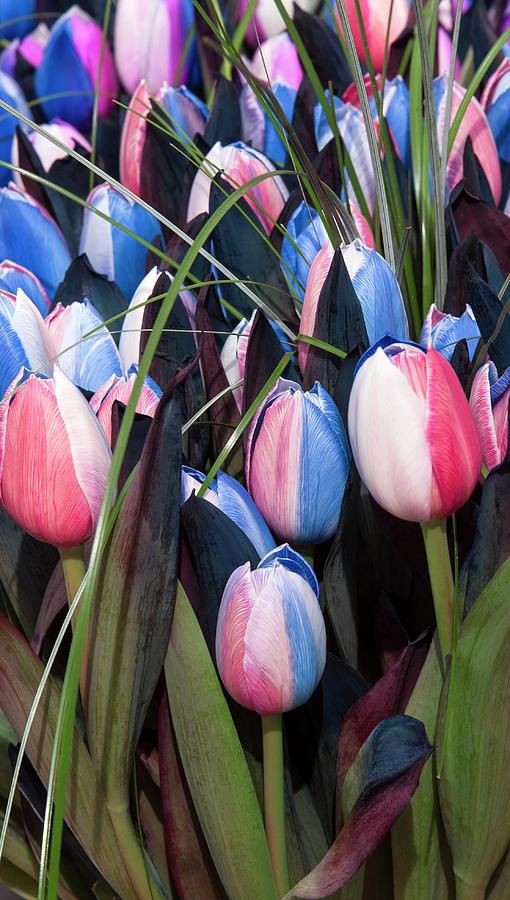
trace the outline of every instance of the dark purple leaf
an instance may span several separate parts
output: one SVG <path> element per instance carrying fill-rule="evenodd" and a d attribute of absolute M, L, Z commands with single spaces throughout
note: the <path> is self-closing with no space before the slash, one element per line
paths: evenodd
<path fill-rule="evenodd" d="M 465 240 L 473 234 L 481 241 L 485 242 L 493 251 L 503 274 L 510 272 L 510 218 L 491 204 L 471 195 L 466 189 L 462 189 L 452 204 L 454 216 L 460 239 Z"/>
<path fill-rule="evenodd" d="M 257 396 L 285 353 L 285 350 L 265 315 L 259 310 L 256 314 L 251 328 L 246 351 L 243 387 L 243 413 L 247 410 L 254 401 Z M 296 371 L 289 365 L 283 375 L 283 377 L 292 379 Z M 243 436 L 247 437 L 248 429 Z"/>
<path fill-rule="evenodd" d="M 126 299 L 115 283 L 110 281 L 106 277 L 95 272 L 92 268 L 86 255 L 84 254 L 75 258 L 67 270 L 63 281 L 57 289 L 52 306 L 53 309 L 59 301 L 65 307 L 74 302 L 88 299 L 99 313 L 103 320 L 107 320 L 123 312 L 127 307 Z M 118 318 L 108 326 L 113 333 L 114 340 L 118 343 L 123 320 Z"/>
<path fill-rule="evenodd" d="M 328 26 L 326 22 L 317 16 L 306 13 L 295 3 L 293 17 L 296 28 L 316 70 L 318 76 L 324 88 L 329 87 L 330 82 L 336 95 L 341 96 L 345 90 L 352 82 L 352 77 L 339 40 L 334 30 Z"/>
<path fill-rule="evenodd" d="M 242 124 L 239 100 L 239 88 L 235 82 L 220 75 L 217 79 L 216 84 L 213 104 L 205 127 L 204 138 L 205 142 L 211 147 L 218 141 L 225 145 L 242 140 Z"/>

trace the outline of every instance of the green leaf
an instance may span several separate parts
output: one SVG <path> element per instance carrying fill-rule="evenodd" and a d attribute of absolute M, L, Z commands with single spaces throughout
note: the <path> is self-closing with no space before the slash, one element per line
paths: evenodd
<path fill-rule="evenodd" d="M 197 814 L 217 871 L 231 900 L 277 900 L 267 846 L 260 810 L 242 749 L 237 736 L 227 704 L 198 623 L 183 589 L 179 584 L 169 647 L 165 663 L 165 671 L 171 714 L 182 762 Z"/>
<path fill-rule="evenodd" d="M 126 874 L 105 802 L 91 759 L 78 731 L 74 729 L 70 763 L 70 782 L 72 786 L 65 803 L 65 819 L 84 849 L 110 884 L 124 897 L 132 897 L 132 886 Z M 4 617 L 0 617 L 0 693 L 2 708 L 16 734 L 21 737 L 44 667 L 17 631 Z M 27 745 L 27 754 L 43 783 L 48 783 L 53 743 L 60 700 L 60 687 L 50 678 L 34 719 Z"/>
<path fill-rule="evenodd" d="M 456 657 L 455 677 L 443 687 L 443 703 L 448 705 L 448 714 L 439 725 L 438 739 L 444 764 L 439 786 L 440 799 L 447 836 L 452 851 L 458 898 L 483 897 L 487 884 L 510 843 L 510 818 L 508 814 L 508 797 L 510 793 L 510 678 L 508 662 L 510 655 L 510 607 L 508 600 L 510 581 L 510 557 L 498 571 L 478 598 L 463 624 Z"/>

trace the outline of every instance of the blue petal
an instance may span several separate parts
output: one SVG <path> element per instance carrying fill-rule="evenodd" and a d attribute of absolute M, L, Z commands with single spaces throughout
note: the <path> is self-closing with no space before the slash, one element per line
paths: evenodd
<path fill-rule="evenodd" d="M 489 369 L 490 391 L 490 396 L 493 407 L 510 385 L 510 366 L 506 369 L 499 379 L 497 377 L 497 371 L 493 363 L 491 361 Z"/>
<path fill-rule="evenodd" d="M 386 84 L 385 97 L 391 95 L 385 114 L 385 118 L 388 123 L 391 133 L 397 146 L 402 164 L 408 169 L 410 163 L 410 136 L 409 113 L 409 90 L 401 75 Z"/>
<path fill-rule="evenodd" d="M 47 121 L 57 117 L 63 119 L 82 131 L 89 130 L 92 115 L 94 99 L 94 89 L 73 42 L 72 27 L 72 20 L 66 17 L 54 24 L 40 65 L 36 71 L 34 81 L 36 94 L 41 100 L 41 106 Z M 42 99 L 54 94 L 62 94 L 57 99 Z"/>
<path fill-rule="evenodd" d="M 282 140 L 278 131 L 270 118 L 266 115 L 266 123 L 264 144 L 263 151 L 275 164 L 283 166 L 287 155 L 287 145 Z M 276 99 L 279 103 L 288 121 L 292 122 L 297 93 L 294 89 L 287 85 L 278 83 L 273 86 L 273 92 Z"/>
<path fill-rule="evenodd" d="M 71 349 L 59 356 L 59 366 L 73 383 L 86 390 L 95 392 L 107 382 L 113 374 L 121 377 L 123 373 L 118 350 L 108 329 L 104 326 L 85 339 L 80 339 L 103 323 L 96 309 L 87 299 L 83 303 L 76 303 L 68 308 L 76 319 L 67 327 L 66 333 Z"/>
<path fill-rule="evenodd" d="M 0 7 L 0 38 L 3 40 L 11 40 L 17 37 L 23 37 L 35 28 L 36 24 L 36 19 L 31 16 L 36 10 L 37 4 L 36 0 L 2 0 Z"/>
<path fill-rule="evenodd" d="M 150 376 L 146 376 L 144 380 L 144 384 L 152 390 L 159 399 L 163 396 L 162 390 Z M 139 370 L 139 366 L 133 363 L 130 367 L 127 373 L 128 378 L 132 375 L 137 375 Z"/>
<path fill-rule="evenodd" d="M 282 264 L 283 273 L 299 300 L 303 301 L 310 267 L 315 256 L 328 239 L 323 223 L 315 209 L 302 201 L 291 216 L 287 225 L 287 230 L 290 238 L 284 235 L 281 248 Z"/>
<path fill-rule="evenodd" d="M 112 234 L 115 280 L 121 291 L 128 300 L 132 297 L 138 285 L 146 273 L 147 248 L 119 229 L 112 226 Z M 137 204 L 131 204 L 119 193 L 115 190 L 110 198 L 110 213 L 111 217 L 145 240 L 151 243 L 161 235 L 161 229 L 157 219 Z"/>
<path fill-rule="evenodd" d="M 416 347 L 426 354 L 426 349 L 421 345 L 413 341 L 399 339 L 389 334 L 387 334 L 372 345 L 360 358 L 355 368 L 354 375 L 355 376 L 364 363 L 380 348 L 384 349 L 394 344 L 402 344 Z"/>
<path fill-rule="evenodd" d="M 220 470 L 217 475 L 217 483 L 219 507 L 244 533 L 251 542 L 257 552 L 261 557 L 274 547 L 275 543 L 270 531 L 256 505 L 246 490 L 233 478 Z"/>
<path fill-rule="evenodd" d="M 376 251 L 366 249 L 364 262 L 360 266 L 352 280 L 353 287 L 360 302 L 370 344 L 374 344 L 381 338 L 388 334 L 394 335 L 400 340 L 406 340 L 409 335 L 409 329 L 401 292 L 396 277 L 389 265 Z"/>
<path fill-rule="evenodd" d="M 499 158 L 506 162 L 510 162 L 510 88 L 503 92 L 487 111 L 487 116 L 491 130 L 495 139 L 498 151 Z"/>
<path fill-rule="evenodd" d="M 450 361 L 456 348 L 457 343 L 463 339 L 466 339 L 470 362 L 473 358 L 479 341 L 481 337 L 480 329 L 475 319 L 468 312 L 464 312 L 460 317 L 450 316 L 440 321 L 432 330 L 432 346 L 442 354 L 446 359 Z"/>
<path fill-rule="evenodd" d="M 31 119 L 31 115 L 24 96 L 15 80 L 2 72 L 0 72 L 0 99 L 12 106 Z M 0 114 L 0 159 L 10 163 L 11 159 L 12 143 L 18 121 L 13 115 L 2 108 Z M 6 185 L 14 177 L 11 169 L 0 167 L 0 185 Z"/>
<path fill-rule="evenodd" d="M 286 543 L 269 551 L 260 561 L 258 568 L 269 568 L 277 563 L 305 579 L 319 599 L 320 592 L 318 580 L 313 570 L 301 554 L 296 551 Z"/>
<path fill-rule="evenodd" d="M 202 133 L 209 112 L 208 107 L 185 86 L 181 86 L 176 89 L 170 87 L 163 91 L 160 102 L 172 121 L 172 125 L 181 138 L 188 143 L 194 138 L 197 132 Z"/>
<path fill-rule="evenodd" d="M 0 399 L 3 397 L 7 389 L 19 372 L 22 367 L 30 370 L 30 365 L 22 344 L 18 336 L 12 327 L 9 318 L 2 311 L 0 314 L 0 341 L 2 348 L 2 352 L 0 355 Z"/>
<path fill-rule="evenodd" d="M 296 589 L 294 582 L 287 581 L 282 596 L 282 603 L 286 629 L 290 651 L 290 666 L 293 678 L 293 707 L 297 707 L 306 702 L 317 683 L 322 673 L 317 650 L 316 640 L 306 607 Z"/>
<path fill-rule="evenodd" d="M 29 272 L 18 269 L 8 266 L 4 266 L 0 262 L 0 289 L 16 295 L 18 288 L 21 288 L 24 292 L 32 301 L 44 318 L 48 314 L 49 310 L 48 304 L 36 281 Z"/>

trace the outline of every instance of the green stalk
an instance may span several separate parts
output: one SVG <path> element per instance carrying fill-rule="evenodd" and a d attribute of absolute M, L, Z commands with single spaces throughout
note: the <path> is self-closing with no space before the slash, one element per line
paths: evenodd
<path fill-rule="evenodd" d="M 82 544 L 69 548 L 59 548 L 64 574 L 67 594 L 69 605 L 73 601 L 84 578 L 86 570 L 84 561 Z"/>
<path fill-rule="evenodd" d="M 437 624 L 440 645 L 443 659 L 451 652 L 452 642 L 454 599 L 454 587 L 446 528 L 446 518 L 421 524 L 424 540 Z"/>
<path fill-rule="evenodd" d="M 282 714 L 262 716 L 264 795 L 264 811 L 265 827 L 272 867 L 278 894 L 280 896 L 286 895 L 290 887 L 289 880 L 285 820 L 284 764 L 283 755 Z"/>
<path fill-rule="evenodd" d="M 465 882 L 458 876 L 455 877 L 456 900 L 484 900 L 486 894 L 485 887 L 476 886 L 470 885 Z"/>

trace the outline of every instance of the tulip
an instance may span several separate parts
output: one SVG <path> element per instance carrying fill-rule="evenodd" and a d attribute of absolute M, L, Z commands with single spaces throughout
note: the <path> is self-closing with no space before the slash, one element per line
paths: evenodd
<path fill-rule="evenodd" d="M 318 600 L 319 594 L 314 573 L 301 555 L 284 545 L 269 552 L 252 572 L 249 562 L 236 569 L 229 578 L 221 600 L 216 633 L 216 656 L 219 674 L 227 690 L 238 703 L 264 716 L 280 714 L 305 703 L 317 686 L 323 674 L 326 658 L 326 639 L 324 622 Z"/>
<path fill-rule="evenodd" d="M 15 80 L 8 75 L 0 71 L 0 99 L 12 106 L 19 112 L 30 118 L 30 112 L 23 93 Z M 2 109 L 0 113 L 0 160 L 11 163 L 11 151 L 18 121 L 12 114 Z M 4 185 L 8 184 L 12 177 L 12 170 L 0 166 L 0 184 Z"/>
<path fill-rule="evenodd" d="M 237 382 L 244 379 L 245 361 L 249 339 L 257 311 L 254 311 L 249 321 L 243 318 L 228 336 L 223 346 L 220 357 L 229 384 L 233 385 Z M 270 325 L 281 343 L 284 352 L 290 351 L 291 347 L 288 343 L 284 334 L 278 325 L 270 320 Z M 242 410 L 243 386 L 233 389 L 233 395 L 240 413 Z"/>
<path fill-rule="evenodd" d="M 40 23 L 31 34 L 26 35 L 21 41 L 20 38 L 14 38 L 0 54 L 0 70 L 11 77 L 15 77 L 18 60 L 18 56 L 34 69 L 38 68 L 42 60 L 44 49 L 49 39 L 49 29 L 44 23 Z"/>
<path fill-rule="evenodd" d="M 8 187 L 0 189 L 0 259 L 8 259 L 30 270 L 41 282 L 48 296 L 53 297 L 71 262 L 69 250 L 62 234 L 54 221 L 42 206 L 27 193 L 12 184 Z"/>
<path fill-rule="evenodd" d="M 190 67 L 190 52 L 183 57 L 183 52 L 194 22 L 193 0 L 126 0 L 119 0 L 116 8 L 114 38 L 114 51 L 117 70 L 125 90 L 131 95 L 141 79 L 145 79 L 150 93 L 155 95 L 165 80 L 172 84 L 177 77 L 183 81 L 187 80 Z"/>
<path fill-rule="evenodd" d="M 119 352 L 124 370 L 128 371 L 132 365 L 138 365 L 140 358 L 140 346 L 145 308 L 147 302 L 154 291 L 155 285 L 162 274 L 166 277 L 164 291 L 169 289 L 172 279 L 171 275 L 167 272 L 163 273 L 155 266 L 150 271 L 142 280 L 135 291 L 124 318 L 119 344 Z M 196 301 L 191 291 L 179 291 L 179 297 L 183 304 L 190 320 L 190 327 L 194 328 L 193 317 Z"/>
<path fill-rule="evenodd" d="M 114 373 L 96 392 L 90 400 L 90 406 L 96 414 L 106 436 L 109 446 L 112 446 L 112 415 L 114 402 L 119 402 L 125 405 L 129 402 L 138 371 L 137 366 L 132 366 L 126 376 L 120 377 Z M 135 412 L 153 418 L 162 395 L 161 390 L 151 378 L 147 377 L 143 381 L 142 390 L 136 404 Z"/>
<path fill-rule="evenodd" d="M 456 136 L 448 161 L 446 175 L 446 186 L 449 193 L 463 179 L 463 159 L 465 144 L 468 137 L 471 139 L 474 152 L 486 176 L 495 204 L 498 205 L 501 199 L 502 189 L 501 173 L 496 144 L 486 116 L 479 102 L 473 97 L 469 103 Z M 434 80 L 434 95 L 439 142 L 442 147 L 444 127 L 447 81 L 447 76 L 443 75 Z M 464 88 L 455 82 L 453 84 L 450 124 L 453 120 L 466 92 Z"/>
<path fill-rule="evenodd" d="M 62 548 L 75 546 L 92 537 L 99 516 L 111 460 L 111 453 L 101 428 L 92 410 L 78 388 L 77 389 L 55 365 L 53 379 L 20 373 L 0 405 L 0 502 L 17 524 L 35 538 Z"/>
<path fill-rule="evenodd" d="M 510 62 L 505 58 L 492 76 L 488 79 L 480 100 L 481 105 L 485 113 L 497 147 L 499 158 L 506 163 L 510 162 L 510 135 L 508 127 L 508 118 L 510 106 Z"/>
<path fill-rule="evenodd" d="M 0 37 L 3 41 L 21 37 L 28 33 L 35 25 L 35 20 L 32 16 L 36 12 L 37 6 L 36 0 L 2 0 L 0 11 Z"/>
<path fill-rule="evenodd" d="M 385 59 L 386 39 L 388 33 L 388 57 L 392 45 L 408 24 L 409 14 L 409 5 L 407 0 L 360 0 L 359 5 L 371 62 L 375 73 L 382 72 Z M 357 53 L 362 63 L 368 64 L 366 53 L 355 0 L 346 0 L 345 7 L 352 32 Z M 335 8 L 335 16 L 338 24 L 343 31 L 339 12 Z"/>
<path fill-rule="evenodd" d="M 22 266 L 8 260 L 4 260 L 0 264 L 0 290 L 16 295 L 18 288 L 21 288 L 38 309 L 42 316 L 46 316 L 49 310 L 51 304 L 48 296 L 41 282 L 34 273 Z"/>
<path fill-rule="evenodd" d="M 394 273 L 383 258 L 374 250 L 363 245 L 358 238 L 351 243 L 340 247 L 355 292 L 359 300 L 366 328 L 369 343 L 373 344 L 386 335 L 393 334 L 405 340 L 409 334 L 407 318 L 399 285 Z M 332 245 L 328 242 L 318 252 L 311 265 L 308 277 L 302 311 L 300 329 L 302 334 L 313 336 L 319 298 L 334 256 Z M 300 341 L 298 348 L 298 358 L 301 371 L 304 372 L 309 350 L 309 344 Z"/>
<path fill-rule="evenodd" d="M 219 470 L 204 494 L 204 499 L 219 509 L 237 525 L 250 541 L 261 558 L 275 547 L 275 543 L 263 518 L 249 494 L 234 478 Z M 194 493 L 198 493 L 205 479 L 205 475 L 201 472 L 186 466 L 182 466 L 181 483 L 181 505 Z"/>
<path fill-rule="evenodd" d="M 205 157 L 201 167 L 193 181 L 188 204 L 187 216 L 188 222 L 201 213 L 209 211 L 209 198 L 212 179 L 220 173 L 235 188 L 239 188 L 254 178 L 268 172 L 275 172 L 275 176 L 262 181 L 247 192 L 245 199 L 262 224 L 267 234 L 270 233 L 283 208 L 288 197 L 288 191 L 281 177 L 277 175 L 269 160 L 261 153 L 250 148 L 240 142 L 224 146 L 218 141 Z"/>
<path fill-rule="evenodd" d="M 93 212 L 95 208 L 146 241 L 152 242 L 160 237 L 161 229 L 157 220 L 141 206 L 125 197 L 117 190 L 108 184 L 99 184 L 90 194 L 87 201 L 93 209 L 85 209 L 82 228 L 79 253 L 85 253 L 94 269 L 116 283 L 126 298 L 131 297 L 145 273 L 146 269 L 147 248 L 132 237 Z"/>
<path fill-rule="evenodd" d="M 246 37 L 251 46 L 256 46 L 259 42 L 278 34 L 285 30 L 285 23 L 274 0 L 241 0 L 237 5 L 237 17 L 240 22 L 248 8 L 255 11 L 247 31 Z M 313 13 L 318 7 L 320 0 L 295 0 L 295 5 L 309 13 Z M 283 0 L 283 4 L 288 14 L 292 17 L 293 7 L 293 0 Z"/>
<path fill-rule="evenodd" d="M 401 75 L 385 81 L 382 111 L 399 157 L 406 169 L 410 164 L 410 133 L 409 110 L 409 90 Z M 342 95 L 342 99 L 345 103 L 349 103 L 361 111 L 361 104 L 356 86 L 353 82 Z M 364 78 L 365 87 L 370 101 L 370 106 L 373 118 L 378 122 L 378 112 L 373 92 L 372 83 L 368 73 Z M 376 83 L 380 93 L 382 89 L 382 76 L 376 75 Z"/>
<path fill-rule="evenodd" d="M 464 339 L 466 340 L 470 361 L 472 361 L 476 351 L 478 343 L 481 337 L 480 330 L 470 306 L 467 303 L 465 312 L 459 317 L 444 313 L 437 309 L 436 305 L 432 304 L 422 327 L 420 342 L 424 347 L 433 347 L 441 353 L 448 361 L 452 359 L 457 343 Z"/>
<path fill-rule="evenodd" d="M 118 86 L 110 47 L 106 44 L 98 83 L 98 77 L 102 40 L 102 31 L 98 24 L 78 6 L 73 6 L 54 23 L 41 62 L 35 73 L 35 89 L 45 116 L 48 120 L 58 117 L 86 132 L 91 126 L 95 91 L 99 92 L 98 113 L 100 117 L 108 115 L 113 109 L 113 98 L 117 96 Z M 60 93 L 65 95 L 57 97 L 51 96 Z"/>
<path fill-rule="evenodd" d="M 140 194 L 140 175 L 147 128 L 147 117 L 151 109 L 151 99 L 145 81 L 141 81 L 132 96 L 122 129 L 120 149 L 120 168 L 121 182 L 136 194 Z M 184 86 L 174 89 L 164 84 L 156 96 L 156 104 L 164 109 L 171 121 L 172 126 L 184 143 L 189 143 L 198 134 L 203 134 L 208 113 L 206 105 Z"/>
<path fill-rule="evenodd" d="M 276 535 L 302 545 L 325 541 L 333 535 L 338 525 L 342 500 L 349 469 L 350 457 L 347 436 L 337 407 L 318 381 L 310 391 L 305 392 L 295 383 L 280 378 L 273 391 L 259 409 L 251 423 L 246 451 L 246 482 L 248 490 L 269 526 Z"/>
<path fill-rule="evenodd" d="M 51 374 L 51 365 L 49 361 L 53 354 L 53 347 L 44 320 L 36 307 L 20 288 L 16 296 L 0 292 L 0 343 L 2 347 L 2 353 L 0 357 L 0 400 L 3 396 L 22 368 L 37 373 Z"/>
<path fill-rule="evenodd" d="M 75 302 L 64 308 L 60 302 L 47 317 L 45 321 L 59 367 L 72 382 L 87 391 L 96 391 L 113 375 L 122 376 L 123 372 L 118 351 L 113 339 L 97 311 L 89 300 L 82 302 Z"/>
<path fill-rule="evenodd" d="M 508 446 L 508 409 L 510 397 L 510 368 L 506 369 L 499 379 L 494 362 L 489 361 L 480 367 L 473 380 L 470 397 L 470 404 L 476 424 L 481 446 L 483 463 L 487 470 L 491 470 L 502 463 L 506 458 Z"/>
<path fill-rule="evenodd" d="M 303 77 L 303 72 L 298 52 L 287 32 L 282 32 L 262 42 L 255 51 L 252 60 L 246 63 L 251 73 L 254 77 L 270 86 L 277 84 L 285 84 L 298 91 Z"/>
<path fill-rule="evenodd" d="M 346 103 L 334 96 L 333 101 L 336 120 L 340 135 L 356 172 L 361 190 L 371 215 L 373 215 L 375 206 L 375 180 L 365 126 L 362 112 L 351 103 Z M 327 117 L 322 106 L 318 103 L 315 108 L 314 118 L 315 122 L 315 138 L 319 152 L 333 139 L 333 134 Z M 345 178 L 349 200 L 358 205 L 358 197 L 346 172 Z M 329 91 L 327 95 L 329 101 Z"/>
<path fill-rule="evenodd" d="M 390 513 L 405 520 L 423 523 L 446 517 L 466 503 L 474 488 L 481 468 L 481 450 L 474 419 L 461 386 L 453 369 L 440 353 L 431 348 L 427 352 L 417 345 L 401 342 L 371 348 L 362 358 L 358 365 L 350 398 L 348 415 L 349 433 L 354 460 L 362 479 L 377 502 Z"/>
<path fill-rule="evenodd" d="M 325 227 L 315 209 L 302 201 L 296 208 L 288 221 L 281 245 L 282 270 L 294 294 L 301 302 L 304 298 L 306 285 L 311 264 L 319 251 L 329 240 Z"/>
<path fill-rule="evenodd" d="M 89 153 L 93 150 L 88 140 L 73 126 L 58 118 L 42 126 L 47 133 L 56 138 L 72 150 Z M 40 161 L 45 172 L 49 172 L 53 164 L 58 160 L 66 159 L 68 154 L 57 146 L 53 142 L 36 131 L 28 133 L 28 138 L 34 149 Z M 14 139 L 12 150 L 12 161 L 14 165 L 19 165 L 19 149 L 17 139 Z M 19 186 L 23 188 L 22 177 L 18 173 L 14 173 L 15 181 Z"/>

